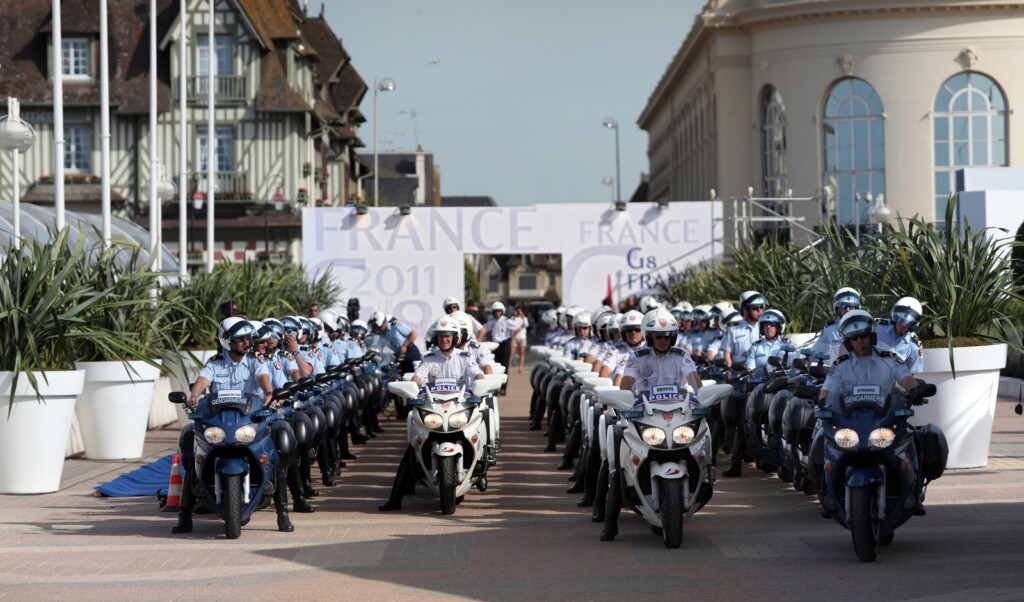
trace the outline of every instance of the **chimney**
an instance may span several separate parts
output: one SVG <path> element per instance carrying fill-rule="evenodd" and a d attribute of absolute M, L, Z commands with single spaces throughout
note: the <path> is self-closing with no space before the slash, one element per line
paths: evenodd
<path fill-rule="evenodd" d="M 425 205 L 426 197 L 426 178 L 425 155 L 422 145 L 418 145 L 416 152 L 416 158 L 415 163 L 416 167 L 417 185 L 415 196 L 415 202 L 417 206 Z"/>

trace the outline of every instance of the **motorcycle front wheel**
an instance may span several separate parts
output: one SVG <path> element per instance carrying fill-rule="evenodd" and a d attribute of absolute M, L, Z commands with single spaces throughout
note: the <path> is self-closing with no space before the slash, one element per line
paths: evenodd
<path fill-rule="evenodd" d="M 224 519 L 225 523 L 225 535 L 227 539 L 235 539 L 240 536 L 241 528 L 242 492 L 242 475 L 224 475 L 223 494 Z"/>
<path fill-rule="evenodd" d="M 862 562 L 871 562 L 876 559 L 880 540 L 879 535 L 880 523 L 874 498 L 872 487 L 858 487 L 846 490 L 850 498 L 850 515 L 848 520 L 856 555 Z"/>
<path fill-rule="evenodd" d="M 666 479 L 661 481 L 661 493 L 660 512 L 662 524 L 662 530 L 665 546 L 671 549 L 675 549 L 681 546 L 683 535 L 683 500 L 682 479 Z"/>
<path fill-rule="evenodd" d="M 457 477 L 456 464 L 457 458 L 454 456 L 448 456 L 440 459 L 439 482 L 439 488 L 441 504 L 441 512 L 445 515 L 450 515 L 454 513 L 457 505 L 455 491 L 456 493 Z"/>

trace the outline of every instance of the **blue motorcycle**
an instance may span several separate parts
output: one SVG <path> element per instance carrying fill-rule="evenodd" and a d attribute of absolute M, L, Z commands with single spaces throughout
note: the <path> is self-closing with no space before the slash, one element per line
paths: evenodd
<path fill-rule="evenodd" d="M 191 437 L 183 437 L 183 441 L 193 440 L 194 482 L 184 486 L 192 486 L 194 495 L 224 521 L 225 535 L 229 540 L 240 537 L 241 527 L 249 521 L 253 512 L 265 505 L 264 497 L 269 501 L 277 485 L 275 477 L 280 460 L 275 445 L 272 424 L 278 417 L 277 412 L 265 409 L 260 398 L 247 399 L 240 390 L 221 390 L 205 396 L 188 416 L 193 421 Z M 186 404 L 187 394 L 183 392 L 171 392 L 168 399 L 173 403 Z M 289 391 L 279 390 L 273 393 L 278 398 L 286 397 Z"/>
<path fill-rule="evenodd" d="M 841 525 L 850 530 L 856 554 L 861 561 L 868 562 L 876 559 L 879 546 L 891 544 L 895 529 L 920 512 L 927 484 L 942 475 L 948 451 L 942 431 L 933 425 L 916 429 L 907 421 L 915 413 L 910 406 L 928 403 L 926 398 L 935 394 L 935 386 L 920 382 L 906 397 L 894 391 L 887 394 L 874 385 L 859 385 L 828 408 L 817 409 L 815 416 L 819 419 L 820 439 L 823 443 L 823 463 L 818 468 L 823 478 L 820 499 L 825 510 Z"/>

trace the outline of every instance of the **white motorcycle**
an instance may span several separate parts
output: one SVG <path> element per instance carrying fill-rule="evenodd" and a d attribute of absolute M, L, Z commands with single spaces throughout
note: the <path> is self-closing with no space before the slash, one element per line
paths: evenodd
<path fill-rule="evenodd" d="M 496 418 L 488 403 L 489 396 L 501 386 L 506 375 L 491 375 L 482 380 L 474 381 L 471 389 L 452 379 L 438 378 L 422 389 L 413 381 L 390 382 L 388 386 L 390 392 L 406 399 L 411 409 L 407 418 L 408 443 L 414 450 L 417 480 L 427 486 L 440 498 L 442 514 L 454 514 L 457 505 L 473 485 L 482 493 L 487 487 L 487 470 L 494 461 L 494 446 L 487 433 L 496 431 L 493 422 Z"/>
<path fill-rule="evenodd" d="M 660 385 L 637 397 L 630 391 L 597 389 L 596 394 L 602 404 L 617 411 L 621 419 L 617 426 L 608 427 L 605 444 L 609 445 L 607 455 L 611 470 L 619 469 L 623 506 L 642 516 L 653 528 L 661 530 L 667 548 L 678 548 L 682 542 L 684 522 L 711 499 L 715 480 L 711 434 L 706 418 L 732 391 L 731 385 L 711 385 L 702 387 L 695 396 L 674 385 Z"/>

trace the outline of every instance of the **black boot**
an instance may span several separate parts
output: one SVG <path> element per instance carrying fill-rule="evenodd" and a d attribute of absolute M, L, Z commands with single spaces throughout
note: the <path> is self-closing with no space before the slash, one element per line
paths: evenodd
<path fill-rule="evenodd" d="M 592 522 L 603 522 L 605 518 L 606 503 L 607 499 L 609 480 L 609 469 L 608 464 L 606 461 L 601 464 L 598 474 L 595 492 L 593 499 Z"/>
<path fill-rule="evenodd" d="M 414 493 L 415 485 L 412 474 L 413 451 L 411 446 L 407 446 L 406 451 L 400 462 L 392 488 L 387 501 L 378 507 L 378 511 L 388 511 L 401 509 L 402 505 L 402 498 L 404 495 Z"/>
<path fill-rule="evenodd" d="M 192 470 L 183 467 L 182 489 L 179 502 L 178 521 L 172 528 L 172 534 L 190 533 L 193 529 L 193 522 L 192 517 L 195 504 L 195 497 L 192 490 L 193 485 Z M 181 467 L 187 466 L 183 461 Z"/>
<path fill-rule="evenodd" d="M 297 467 L 293 464 L 287 471 L 286 481 L 293 500 L 293 511 L 299 513 L 311 513 L 315 511 L 313 507 L 308 502 L 303 495 L 302 490 L 301 478 Z"/>
<path fill-rule="evenodd" d="M 294 527 L 289 519 L 288 510 L 288 505 L 287 490 L 285 484 L 286 478 L 283 471 L 279 471 L 277 479 L 277 486 L 274 493 L 274 501 L 277 514 L 277 520 L 278 530 L 284 532 L 294 532 Z"/>
<path fill-rule="evenodd" d="M 319 447 L 317 455 L 317 459 L 318 467 L 321 473 L 321 480 L 324 486 L 334 486 L 336 483 L 332 475 L 329 463 L 329 459 L 328 442 L 324 442 Z"/>
<path fill-rule="evenodd" d="M 742 474 L 742 468 L 743 458 L 745 451 L 745 436 L 741 427 L 737 426 L 732 446 L 732 457 L 730 467 L 722 472 L 723 477 L 740 477 Z"/>
<path fill-rule="evenodd" d="M 608 491 L 605 514 L 604 528 L 600 535 L 600 541 L 613 541 L 618 534 L 617 521 L 622 505 L 622 494 L 621 471 L 617 470 L 609 474 L 608 483 Z"/>
<path fill-rule="evenodd" d="M 582 437 L 582 428 L 581 424 L 578 420 L 573 426 L 569 437 L 564 447 L 562 461 L 558 466 L 558 470 L 567 470 L 573 468 L 574 465 L 573 460 L 579 451 Z"/>

